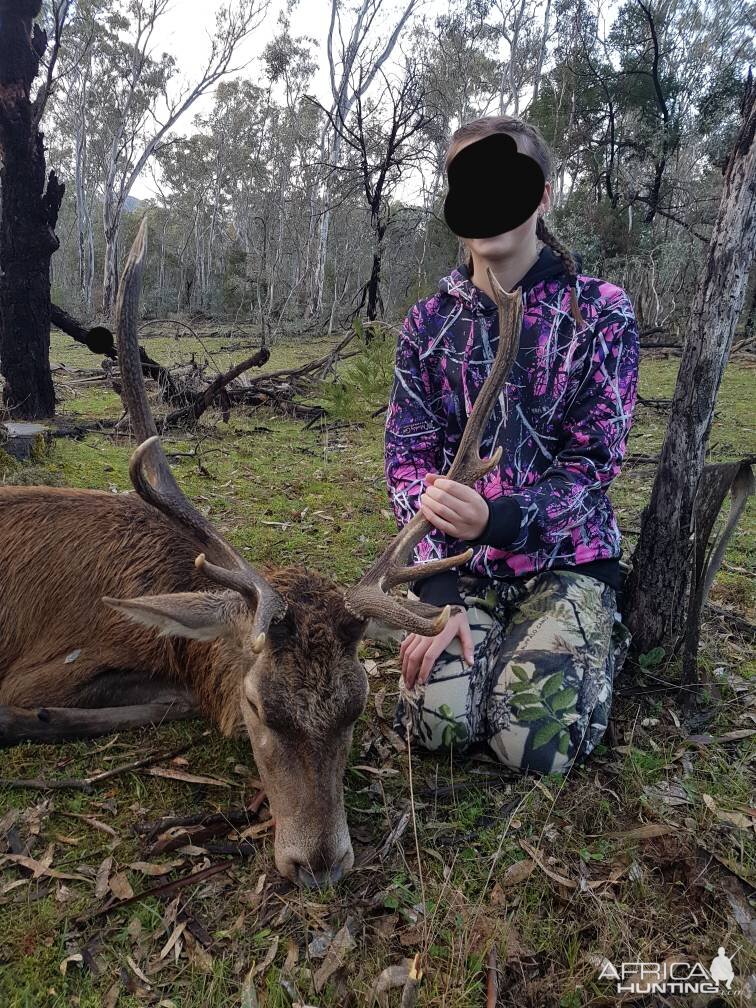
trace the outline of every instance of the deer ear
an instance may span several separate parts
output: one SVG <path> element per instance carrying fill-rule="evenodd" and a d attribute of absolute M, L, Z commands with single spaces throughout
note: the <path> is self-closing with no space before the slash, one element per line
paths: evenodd
<path fill-rule="evenodd" d="M 176 636 L 197 640 L 210 641 L 223 637 L 239 638 L 241 632 L 240 617 L 248 609 L 242 597 L 236 592 L 229 591 L 221 593 L 202 592 L 144 596 L 128 599 L 101 598 L 105 604 L 117 610 L 135 622 L 158 629 L 161 636 Z"/>

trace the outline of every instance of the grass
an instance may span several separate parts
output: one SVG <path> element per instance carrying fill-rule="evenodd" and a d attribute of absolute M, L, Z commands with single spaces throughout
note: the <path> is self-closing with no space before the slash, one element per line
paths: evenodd
<path fill-rule="evenodd" d="M 383 969 L 421 951 L 425 973 L 418 1004 L 443 1008 L 480 1008 L 485 1002 L 484 955 L 497 942 L 504 1005 L 571 1007 L 616 1003 L 611 985 L 597 979 L 601 959 L 661 961 L 671 954 L 709 961 L 724 944 L 740 978 L 755 971 L 754 954 L 733 913 L 756 880 L 754 830 L 735 826 L 727 815 L 745 815 L 752 799 L 753 739 L 721 736 L 754 728 L 754 664 L 746 642 L 718 620 L 706 624 L 701 660 L 712 676 L 708 693 L 694 713 L 693 735 L 716 737 L 691 742 L 671 688 L 677 670 L 664 659 L 644 670 L 629 665 L 618 686 L 614 740 L 568 777 L 488 779 L 497 769 L 473 760 L 439 761 L 413 754 L 418 866 L 412 824 L 381 861 L 374 854 L 408 808 L 407 758 L 384 735 L 396 694 L 396 654 L 390 646 L 363 645 L 373 693 L 388 719 L 382 722 L 372 699 L 358 727 L 352 762 L 381 770 L 381 776 L 350 768 L 346 778 L 346 797 L 358 866 L 344 883 L 326 892 L 298 892 L 277 878 L 267 836 L 254 860 L 229 862 L 229 872 L 182 891 L 172 911 L 171 898 L 139 900 L 120 913 L 82 924 L 75 919 L 99 905 L 89 881 L 37 878 L 5 862 L 0 879 L 0 1005 L 10 1008 L 94 1008 L 262 1006 L 286 1008 L 294 1001 L 321 1006 L 367 1006 L 372 983 Z M 382 477 L 381 419 L 313 428 L 260 411 L 234 415 L 226 426 L 210 413 L 198 436 L 167 439 L 178 481 L 249 558 L 259 564 L 307 563 L 345 584 L 356 577 L 393 530 Z M 203 808 L 237 806 L 250 794 L 254 770 L 248 745 L 191 722 L 57 746 L 21 745 L 0 755 L 1 777 L 74 776 L 196 741 L 185 757 L 190 771 L 232 781 L 226 790 L 128 772 L 92 794 L 0 789 L 0 816 L 17 809 L 17 834 L 39 860 L 53 843 L 53 868 L 90 877 L 108 856 L 138 892 L 157 880 L 130 866 L 146 859 L 134 823 Z M 26 467 L 0 467 L 0 479 L 126 490 L 129 442 L 90 432 L 79 441 L 58 440 L 47 456 Z M 640 406 L 625 470 L 612 492 L 629 548 L 650 487 L 654 466 L 632 463 L 633 456 L 656 454 L 662 442 L 665 413 Z M 751 412 L 753 369 L 734 362 L 725 375 L 712 437 L 711 459 L 739 457 L 756 449 Z M 754 620 L 754 509 L 752 503 L 732 541 L 712 597 Z M 312 941 L 349 923 L 356 944 L 318 993 L 313 979 L 324 960 L 313 957 Z M 100 385 L 65 389 L 64 412 L 88 420 L 119 415 L 119 401 Z M 671 395 L 675 360 L 644 359 L 640 394 L 653 399 Z M 193 914 L 213 939 L 208 951 L 183 936 L 161 960 L 160 954 L 183 910 Z M 93 358 L 58 337 L 53 342 L 55 359 L 91 368 Z M 188 355 L 187 344 L 164 338 L 148 341 L 157 360 Z M 285 366 L 304 356 L 302 345 L 276 346 L 268 368 Z M 508 870 L 529 858 L 524 845 L 538 853 L 538 862 L 523 880 L 512 884 Z M 222 368 L 240 351 L 220 351 L 231 338 L 204 335 Z M 642 822 L 671 827 L 669 832 L 645 838 L 634 833 Z M 435 798 L 432 791 L 453 781 L 464 788 Z M 203 857 L 185 854 L 183 872 Z M 114 837 L 91 824 L 94 819 L 116 831 Z"/>

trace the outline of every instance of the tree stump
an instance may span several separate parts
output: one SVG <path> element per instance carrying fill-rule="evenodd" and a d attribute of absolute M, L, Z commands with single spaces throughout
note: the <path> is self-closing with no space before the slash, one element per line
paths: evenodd
<path fill-rule="evenodd" d="M 0 425 L 0 449 L 15 459 L 25 461 L 35 457 L 49 445 L 53 436 L 52 428 L 40 423 L 16 421 L 8 421 Z"/>

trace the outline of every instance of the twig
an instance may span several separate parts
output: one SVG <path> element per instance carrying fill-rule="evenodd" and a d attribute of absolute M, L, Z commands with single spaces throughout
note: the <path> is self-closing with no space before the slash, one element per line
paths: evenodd
<path fill-rule="evenodd" d="M 723 607 L 707 601 L 704 611 L 709 611 L 729 623 L 743 633 L 756 637 L 756 625 L 750 622 L 738 614 L 731 611 Z"/>
<path fill-rule="evenodd" d="M 130 762 L 87 778 L 63 778 L 56 780 L 0 778 L 0 785 L 23 788 L 47 790 L 72 789 L 86 791 L 90 791 L 93 787 L 122 773 L 142 768 L 166 759 L 171 759 L 185 752 L 197 744 L 204 735 L 178 748 L 168 752 L 162 751 L 141 759 Z"/>
<path fill-rule="evenodd" d="M 240 810 L 230 810 L 222 812 L 203 812 L 187 816 L 178 816 L 164 817 L 152 823 L 136 824 L 134 828 L 138 834 L 145 834 L 148 842 L 152 840 L 167 829 L 174 827 L 208 826 L 216 824 L 223 824 L 230 827 L 250 825 L 250 819 L 259 811 L 265 798 L 265 792 L 260 789 L 247 808 Z"/>
<path fill-rule="evenodd" d="M 186 696 L 178 695 L 163 702 L 107 708 L 68 708 L 42 707 L 31 709 L 0 705 L 0 748 L 24 741 L 55 742 L 70 738 L 87 738 L 150 724 L 160 725 L 166 722 L 196 717 L 197 709 Z"/>
<path fill-rule="evenodd" d="M 201 843 L 201 846 L 210 853 L 217 854 L 225 854 L 243 858 L 254 856 L 258 851 L 258 849 L 253 841 L 247 840 L 236 843 L 229 841 L 213 841 Z"/>
<path fill-rule="evenodd" d="M 498 976 L 497 953 L 496 945 L 494 943 L 489 950 L 487 961 L 487 1008 L 497 1008 L 498 998 Z"/>
<path fill-rule="evenodd" d="M 135 902 L 140 901 L 151 896 L 163 895 L 174 892 L 178 889 L 204 880 L 229 868 L 228 862 L 219 862 L 192 874 L 181 877 L 172 881 L 161 883 L 146 889 L 132 896 L 112 903 L 93 913 L 82 915 L 76 919 L 77 923 L 84 923 L 109 914 Z"/>

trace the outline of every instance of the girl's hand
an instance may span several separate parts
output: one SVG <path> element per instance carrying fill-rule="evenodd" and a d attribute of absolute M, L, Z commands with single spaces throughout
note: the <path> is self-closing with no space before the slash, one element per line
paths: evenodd
<path fill-rule="evenodd" d="M 488 522 L 489 512 L 486 500 L 475 490 L 460 483 L 429 472 L 424 479 L 429 487 L 420 498 L 420 509 L 425 518 L 436 528 L 458 539 L 469 541 L 477 538 L 484 530 Z"/>
<path fill-rule="evenodd" d="M 443 630 L 435 636 L 427 637 L 416 634 L 409 634 L 403 641 L 400 647 L 400 655 L 402 674 L 406 687 L 411 689 L 416 683 L 422 685 L 426 683 L 436 660 L 452 640 L 459 636 L 464 658 L 468 665 L 472 667 L 474 660 L 474 651 L 468 618 L 466 612 L 459 612 L 452 615 Z"/>

